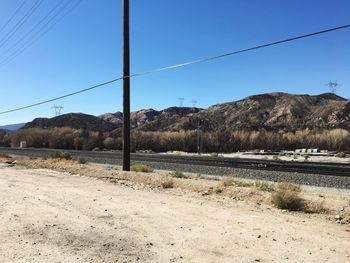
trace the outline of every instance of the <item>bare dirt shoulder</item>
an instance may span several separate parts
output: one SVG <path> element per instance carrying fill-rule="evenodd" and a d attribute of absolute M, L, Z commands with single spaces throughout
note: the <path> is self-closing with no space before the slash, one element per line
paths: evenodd
<path fill-rule="evenodd" d="M 102 168 L 76 165 L 76 173 L 92 176 L 95 172 L 95 177 L 74 176 L 71 172 L 60 172 L 47 169 L 34 169 L 17 166 L 0 165 L 0 233 L 2 240 L 0 247 L 0 262 L 169 262 L 336 262 L 349 262 L 350 246 L 350 230 L 349 225 L 327 220 L 322 216 L 283 212 L 258 202 L 268 197 L 264 193 L 247 202 L 251 190 L 246 189 L 236 190 L 237 199 L 226 196 L 203 194 L 202 189 L 215 188 L 216 181 L 198 180 L 198 192 L 178 188 L 163 190 L 152 184 L 162 180 L 162 176 L 155 174 L 151 176 L 149 187 L 141 187 L 142 182 L 126 181 L 120 172 L 108 171 L 114 174 L 114 183 L 104 175 Z M 130 178 L 148 178 L 130 172 Z M 55 164 L 64 170 L 65 165 L 60 162 Z M 185 185 L 190 183 L 184 179 L 177 181 Z M 107 179 L 99 181 L 98 177 Z M 239 196 L 239 191 L 244 194 Z"/>

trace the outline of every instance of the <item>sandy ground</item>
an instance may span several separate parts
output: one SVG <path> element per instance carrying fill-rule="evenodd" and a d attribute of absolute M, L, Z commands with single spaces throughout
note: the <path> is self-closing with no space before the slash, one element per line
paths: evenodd
<path fill-rule="evenodd" d="M 350 226 L 337 224 L 316 216 L 283 212 L 279 210 L 250 205 L 245 202 L 217 198 L 209 199 L 175 189 L 161 191 L 142 189 L 134 189 L 94 178 L 77 176 L 45 169 L 30 169 L 18 166 L 10 167 L 0 164 L 0 262 L 194 262 L 350 262 Z"/>

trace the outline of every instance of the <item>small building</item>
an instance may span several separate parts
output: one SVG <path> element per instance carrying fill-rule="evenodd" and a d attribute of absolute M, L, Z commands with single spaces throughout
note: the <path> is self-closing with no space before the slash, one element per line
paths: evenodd
<path fill-rule="evenodd" d="M 26 148 L 27 146 L 27 142 L 25 141 L 20 141 L 20 143 L 19 147 L 22 148 Z"/>

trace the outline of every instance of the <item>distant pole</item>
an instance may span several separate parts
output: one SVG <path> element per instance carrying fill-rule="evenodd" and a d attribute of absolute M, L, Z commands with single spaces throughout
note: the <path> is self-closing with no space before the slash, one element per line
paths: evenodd
<path fill-rule="evenodd" d="M 130 171 L 130 54 L 129 31 L 129 0 L 123 0 L 123 171 Z"/>
<path fill-rule="evenodd" d="M 182 107 L 183 107 L 183 104 L 184 98 L 178 98 L 179 102 L 179 106 Z"/>
<path fill-rule="evenodd" d="M 197 127 L 197 152 L 199 156 L 201 153 L 201 120 L 198 120 Z"/>

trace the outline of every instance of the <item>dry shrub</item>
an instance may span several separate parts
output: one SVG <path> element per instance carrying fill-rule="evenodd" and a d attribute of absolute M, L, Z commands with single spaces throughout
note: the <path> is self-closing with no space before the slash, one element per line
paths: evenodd
<path fill-rule="evenodd" d="M 259 181 L 255 183 L 255 186 L 262 191 L 268 192 L 272 192 L 275 191 L 275 186 L 273 184 L 265 182 Z"/>
<path fill-rule="evenodd" d="M 190 177 L 186 175 L 182 172 L 178 170 L 177 170 L 175 171 L 174 171 L 168 174 L 170 176 L 176 178 L 182 178 L 186 179 Z"/>
<path fill-rule="evenodd" d="M 71 160 L 72 158 L 70 154 L 70 153 L 62 151 L 58 151 L 51 153 L 49 157 L 53 159 L 58 159 Z"/>
<path fill-rule="evenodd" d="M 8 163 L 12 163 L 16 160 L 14 158 L 9 155 L 4 153 L 0 153 L 0 162 Z"/>
<path fill-rule="evenodd" d="M 343 219 L 341 220 L 345 223 L 346 223 L 350 224 L 350 211 L 348 211 L 344 213 L 342 217 Z"/>
<path fill-rule="evenodd" d="M 272 160 L 279 161 L 281 160 L 278 155 L 273 155 Z"/>
<path fill-rule="evenodd" d="M 224 177 L 221 181 L 222 185 L 225 187 L 231 186 L 235 185 L 235 179 L 232 177 Z"/>
<path fill-rule="evenodd" d="M 329 209 L 327 209 L 324 205 L 324 201 L 320 202 L 312 201 L 308 202 L 305 202 L 305 204 L 303 208 L 303 211 L 307 213 L 314 213 L 321 214 L 325 214 L 329 213 Z"/>
<path fill-rule="evenodd" d="M 173 188 L 174 186 L 174 181 L 171 177 L 167 176 L 166 176 L 162 178 L 161 181 L 161 187 L 166 189 L 167 188 Z"/>
<path fill-rule="evenodd" d="M 131 171 L 139 172 L 150 173 L 154 171 L 155 170 L 151 167 L 147 165 L 141 163 L 137 163 L 133 165 L 132 164 Z"/>
<path fill-rule="evenodd" d="M 217 194 L 221 194 L 223 191 L 223 189 L 219 187 L 217 187 L 214 189 L 214 193 Z"/>
<path fill-rule="evenodd" d="M 82 156 L 80 156 L 77 158 L 77 162 L 80 164 L 86 164 L 87 163 L 86 159 Z"/>
<path fill-rule="evenodd" d="M 276 191 L 272 193 L 271 200 L 273 205 L 280 209 L 286 209 L 290 211 L 299 211 L 304 209 L 305 207 L 305 200 L 300 197 L 300 187 L 293 184 L 287 183 L 280 183 L 278 186 Z"/>
<path fill-rule="evenodd" d="M 235 180 L 235 185 L 239 187 L 250 187 L 254 185 L 253 183 L 240 180 Z"/>
<path fill-rule="evenodd" d="M 302 198 L 299 197 L 299 193 L 297 192 L 282 190 L 278 189 L 280 190 L 278 190 L 272 194 L 272 202 L 277 208 L 282 209 L 286 209 L 290 211 L 300 211 L 304 207 L 304 203 Z"/>
<path fill-rule="evenodd" d="M 335 154 L 335 157 L 340 158 L 346 158 L 346 154 L 343 152 L 339 152 Z"/>
<path fill-rule="evenodd" d="M 290 183 L 282 182 L 284 183 L 279 183 L 277 187 L 278 187 L 278 190 L 292 191 L 295 192 L 301 192 L 301 189 L 299 185 L 297 185 Z"/>
<path fill-rule="evenodd" d="M 7 159 L 11 158 L 10 155 L 4 153 L 0 153 L 0 158 L 4 158 Z"/>
<path fill-rule="evenodd" d="M 226 187 L 233 186 L 244 187 L 248 187 L 253 186 L 253 183 L 242 181 L 244 180 L 238 180 L 232 177 L 229 177 L 229 176 L 221 179 L 221 182 L 222 186 Z"/>

